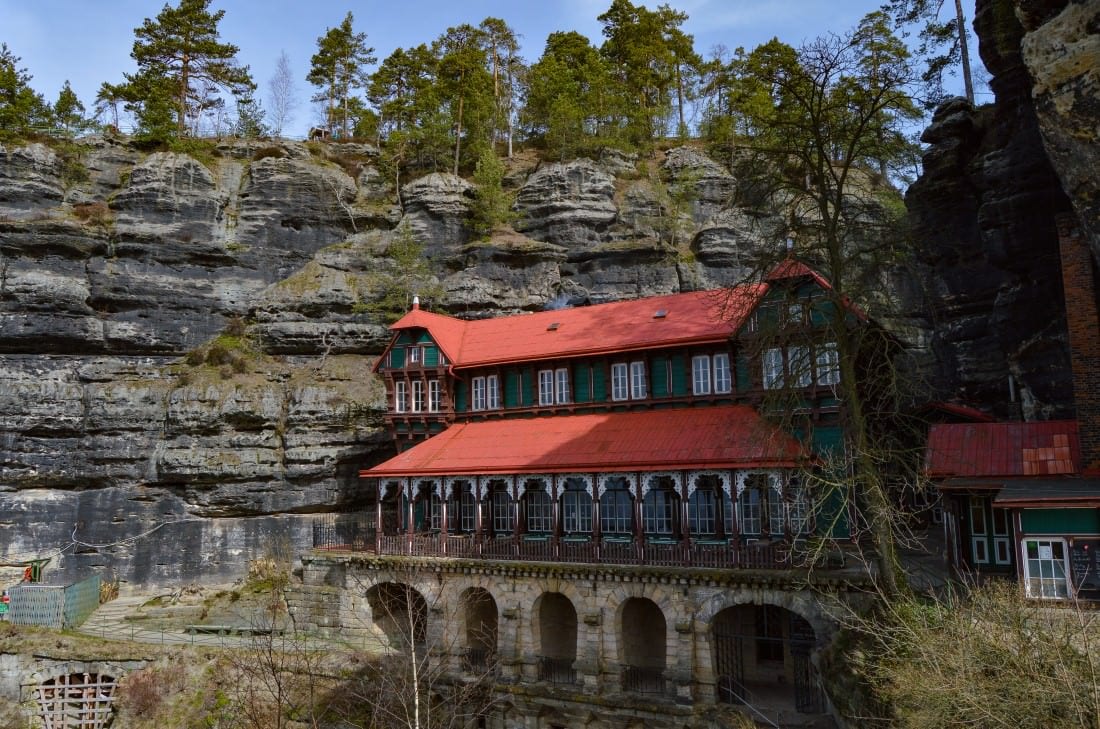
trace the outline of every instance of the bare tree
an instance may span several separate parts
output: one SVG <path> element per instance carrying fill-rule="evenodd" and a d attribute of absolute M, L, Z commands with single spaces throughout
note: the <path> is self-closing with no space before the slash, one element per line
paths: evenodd
<path fill-rule="evenodd" d="M 283 50 L 278 57 L 275 70 L 268 82 L 270 117 L 273 136 L 277 138 L 281 137 L 285 128 L 294 117 L 294 112 L 299 104 L 296 86 L 291 68 L 288 54 Z"/>

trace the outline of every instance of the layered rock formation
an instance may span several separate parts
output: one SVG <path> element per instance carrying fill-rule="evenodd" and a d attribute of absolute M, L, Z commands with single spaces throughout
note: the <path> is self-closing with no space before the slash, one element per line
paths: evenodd
<path fill-rule="evenodd" d="M 738 262 L 762 240 L 755 216 L 733 205 L 737 183 L 726 169 L 694 150 L 674 150 L 654 163 L 615 153 L 602 158 L 513 169 L 508 180 L 516 189 L 516 231 L 474 241 L 467 224 L 472 185 L 452 175 L 433 174 L 405 183 L 398 196 L 372 165 L 377 152 L 366 145 L 225 143 L 204 160 L 173 153 L 144 154 L 122 140 L 91 137 L 63 155 L 42 144 L 0 148 L 0 540 L 3 559 L 16 560 L 65 550 L 51 569 L 65 576 L 99 568 L 131 584 L 234 577 L 266 550 L 308 548 L 313 514 L 343 510 L 358 500 L 357 469 L 387 456 L 389 445 L 380 426 L 381 393 L 369 367 L 387 340 L 395 290 L 415 285 L 435 292 L 429 305 L 471 317 L 680 291 L 735 281 L 748 270 Z M 391 247 L 408 234 L 419 243 L 428 269 L 413 279 L 391 255 Z"/>
<path fill-rule="evenodd" d="M 1038 419 L 1067 416 L 1073 412 L 1054 215 L 1070 208 L 1060 179 L 1044 151 L 1031 93 L 1032 85 L 1019 50 L 1023 33 L 1010 0 L 978 0 L 976 22 L 982 59 L 991 73 L 996 103 L 974 109 L 962 98 L 941 105 L 921 139 L 929 145 L 923 159 L 924 173 L 907 193 L 918 256 L 926 267 L 924 276 L 934 333 L 935 368 L 929 379 L 940 397 L 954 398 L 993 409 L 999 417 Z"/>

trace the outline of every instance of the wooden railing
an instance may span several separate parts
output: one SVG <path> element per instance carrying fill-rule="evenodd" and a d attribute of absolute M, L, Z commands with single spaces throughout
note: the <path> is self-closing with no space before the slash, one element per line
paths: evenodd
<path fill-rule="evenodd" d="M 401 556 L 467 558 L 509 561 L 559 562 L 734 569 L 787 569 L 793 567 L 789 545 L 781 543 L 769 544 L 754 543 L 746 544 L 664 542 L 654 543 L 616 539 L 600 540 L 584 540 L 573 538 L 556 539 L 548 537 L 497 537 L 470 535 L 444 535 L 437 533 L 395 534 L 376 535 L 372 532 L 347 539 L 345 534 L 336 535 L 331 544 L 315 537 L 315 547 Z"/>

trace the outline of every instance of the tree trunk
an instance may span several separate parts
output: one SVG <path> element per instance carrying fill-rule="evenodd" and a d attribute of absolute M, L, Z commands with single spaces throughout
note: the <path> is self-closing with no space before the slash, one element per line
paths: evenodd
<path fill-rule="evenodd" d="M 965 92 L 967 100 L 973 105 L 975 102 L 975 97 L 972 79 L 965 22 L 961 0 L 955 0 L 959 42 L 960 42 L 960 57 L 963 74 Z"/>

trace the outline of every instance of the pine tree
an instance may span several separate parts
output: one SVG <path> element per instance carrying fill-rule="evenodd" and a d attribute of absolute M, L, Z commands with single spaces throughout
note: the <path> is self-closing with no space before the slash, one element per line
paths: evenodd
<path fill-rule="evenodd" d="M 70 82 L 66 80 L 54 105 L 54 115 L 58 124 L 71 134 L 81 131 L 86 127 L 85 115 L 85 108 L 71 87 Z"/>
<path fill-rule="evenodd" d="M 235 57 L 239 49 L 234 45 L 220 42 L 217 26 L 226 11 L 209 11 L 210 0 L 180 0 L 178 7 L 165 6 L 155 19 L 146 18 L 143 24 L 135 30 L 135 40 L 131 55 L 138 64 L 138 74 L 127 75 L 128 95 L 137 108 L 142 125 L 147 133 L 156 128 L 159 134 L 163 132 L 162 117 L 164 100 L 148 97 L 150 93 L 167 94 L 175 116 L 175 135 L 181 137 L 186 135 L 188 118 L 194 118 L 217 102 L 210 101 L 217 90 L 225 90 L 238 97 L 255 89 L 248 68 L 237 65 Z"/>
<path fill-rule="evenodd" d="M 248 139 L 253 139 L 267 135 L 270 131 L 264 122 L 265 112 L 260 102 L 250 94 L 238 98 L 237 104 L 237 118 L 234 128 L 235 136 Z"/>
<path fill-rule="evenodd" d="M 467 140 L 467 158 L 476 159 L 481 146 L 491 142 L 492 117 L 494 108 L 492 78 L 487 69 L 487 56 L 484 44 L 485 37 L 482 31 L 468 24 L 463 24 L 449 29 L 434 44 L 433 49 L 438 58 L 437 85 L 440 97 L 449 110 L 452 123 L 453 155 L 453 173 L 457 175 L 462 162 L 463 140 Z"/>
<path fill-rule="evenodd" d="M 328 29 L 325 34 L 317 39 L 317 52 L 312 56 L 307 81 L 319 89 L 313 100 L 326 102 L 326 123 L 330 133 L 334 131 L 335 122 L 340 119 L 342 136 L 347 137 L 352 126 L 350 99 L 354 90 L 366 86 L 368 77 L 365 66 L 376 62 L 373 48 L 366 46 L 367 33 L 353 31 L 353 15 L 349 11 L 339 27 Z M 337 101 L 341 107 L 338 112 Z"/>
<path fill-rule="evenodd" d="M 36 93 L 29 85 L 31 77 L 24 68 L 18 66 L 21 59 L 13 54 L 6 44 L 0 44 L 0 139 L 18 137 L 32 132 L 34 128 L 48 125 L 51 121 L 51 112 L 49 106 L 40 94 Z"/>

